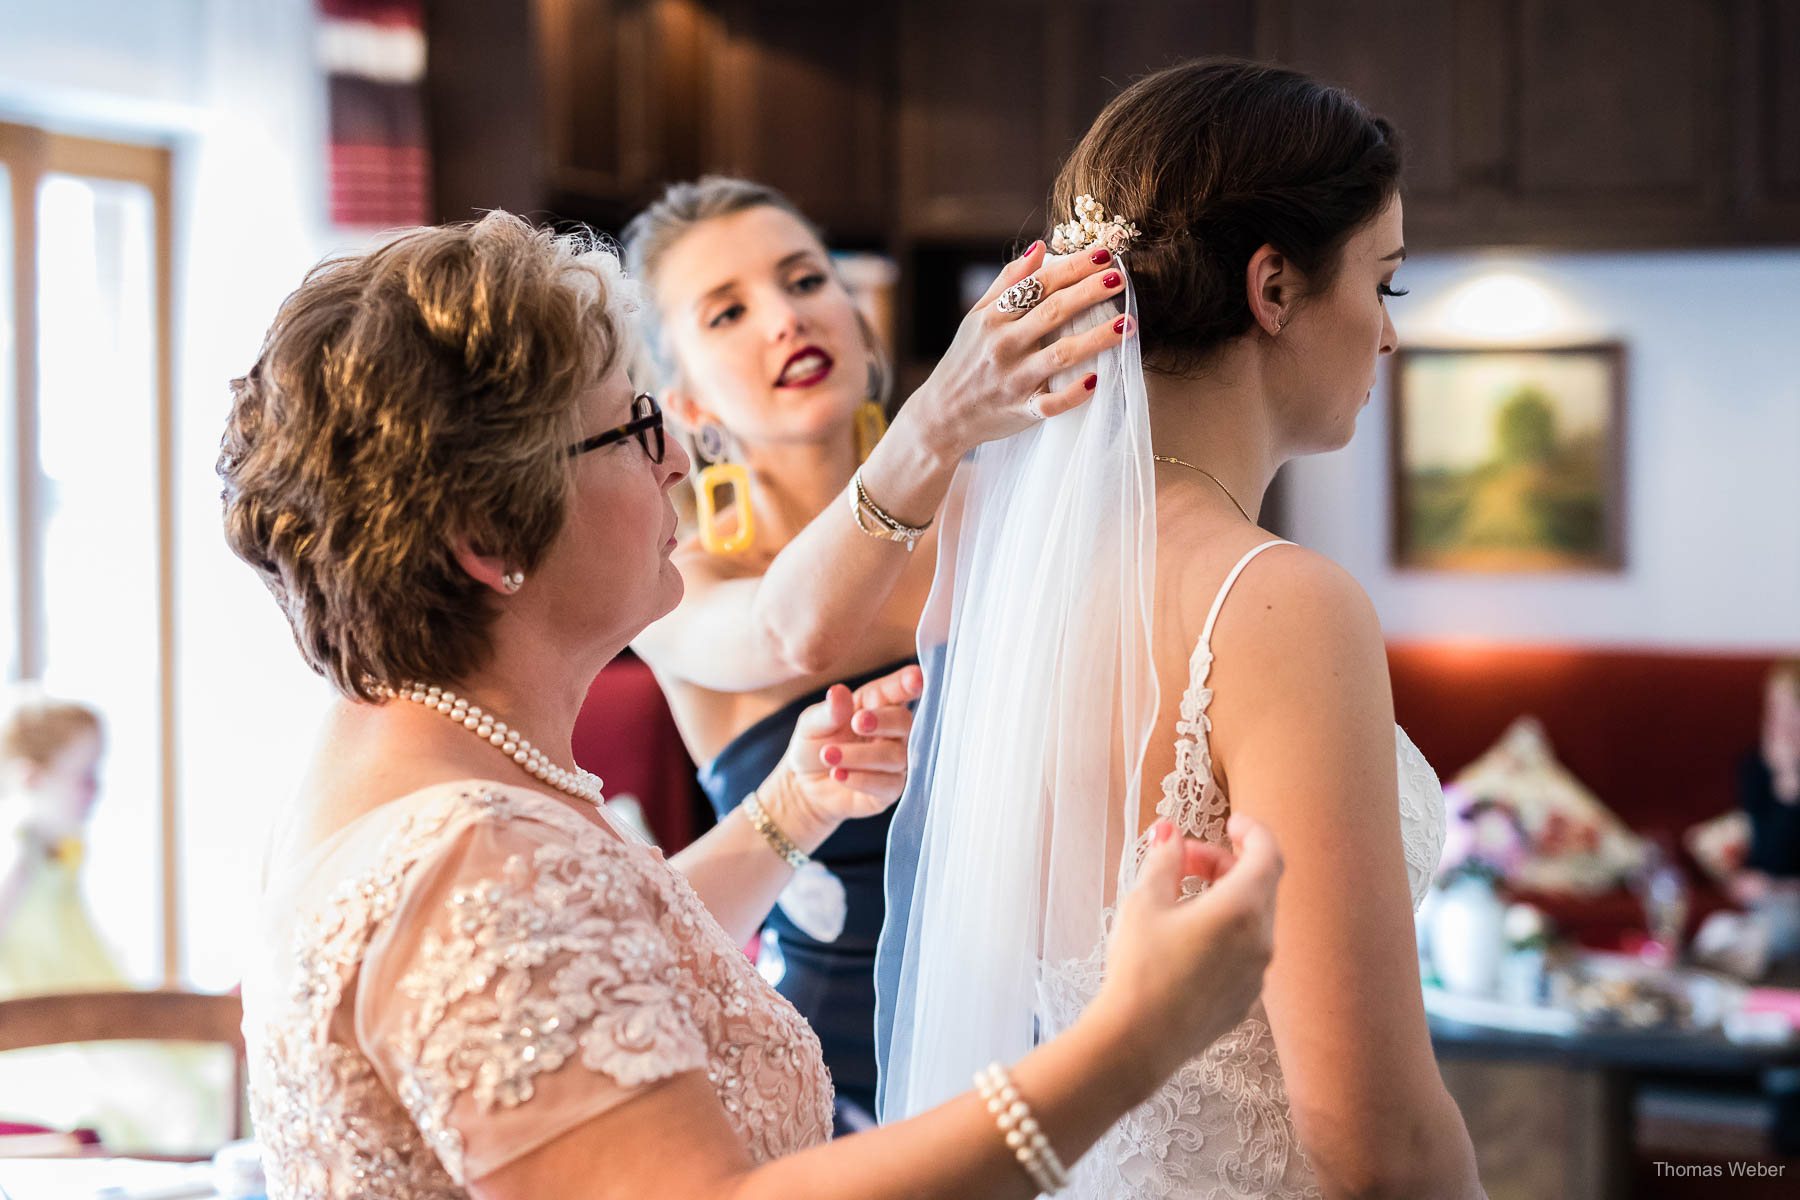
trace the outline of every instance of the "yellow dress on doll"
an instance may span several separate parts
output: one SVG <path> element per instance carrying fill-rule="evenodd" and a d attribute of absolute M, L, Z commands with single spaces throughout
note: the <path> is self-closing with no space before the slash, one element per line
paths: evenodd
<path fill-rule="evenodd" d="M 209 1151 L 230 1137 L 230 1054 L 225 1048 L 178 1043 L 112 1042 L 44 1047 L 0 1053 L 0 1119 L 64 1129 L 95 1129 L 108 1149 L 169 1153 Z M 50 849 L 17 833 L 0 846 L 0 879 L 20 871 L 22 886 L 0 929 L 0 999 L 36 994 L 130 988 L 95 927 L 80 888 L 81 842 L 70 838 Z"/>

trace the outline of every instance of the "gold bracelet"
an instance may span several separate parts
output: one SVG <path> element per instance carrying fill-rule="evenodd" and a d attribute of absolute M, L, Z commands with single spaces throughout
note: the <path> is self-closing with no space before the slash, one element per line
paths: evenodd
<path fill-rule="evenodd" d="M 1069 1176 L 1027 1104 L 1020 1095 L 1005 1069 L 997 1061 L 975 1075 L 975 1084 L 990 1113 L 994 1116 L 1006 1145 L 1041 1194 L 1054 1194 L 1069 1186 Z"/>
<path fill-rule="evenodd" d="M 870 496 L 862 480 L 859 468 L 853 477 L 847 496 L 852 515 L 859 529 L 866 535 L 877 539 L 903 543 L 909 552 L 914 549 L 919 538 L 930 528 L 932 521 L 928 519 L 922 526 L 906 525 L 876 503 Z"/>
<path fill-rule="evenodd" d="M 773 820 L 761 803 L 758 793 L 753 791 L 742 802 L 741 807 L 746 817 L 775 853 L 795 870 L 804 869 L 811 861 L 810 856 L 800 849 Z"/>

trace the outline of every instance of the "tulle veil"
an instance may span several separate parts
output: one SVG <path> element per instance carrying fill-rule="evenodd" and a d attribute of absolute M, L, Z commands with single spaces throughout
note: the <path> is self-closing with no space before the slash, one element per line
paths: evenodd
<path fill-rule="evenodd" d="M 887 870 L 887 917 L 877 953 L 878 1114 L 884 1122 L 908 1117 L 970 1088 L 972 1074 L 992 1061 L 1011 1063 L 1068 1024 L 1069 1005 L 1052 1002 L 1047 983 L 1061 965 L 1094 956 L 1137 829 L 1142 761 L 1159 697 L 1150 643 L 1155 556 L 1155 512 L 1147 400 L 1136 337 L 1051 386 L 1095 369 L 1095 394 L 1084 406 L 974 451 L 960 466 L 942 512 L 936 577 L 918 635 L 927 681 L 909 748 L 909 778 L 892 824 Z M 1064 326 L 1070 332 L 1138 313 L 1123 255 L 1125 291 Z"/>

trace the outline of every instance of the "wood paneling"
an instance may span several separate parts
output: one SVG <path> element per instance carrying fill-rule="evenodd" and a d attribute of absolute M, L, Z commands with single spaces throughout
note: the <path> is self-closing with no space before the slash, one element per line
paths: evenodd
<path fill-rule="evenodd" d="M 1190 56 L 1234 52 L 1288 63 L 1345 86 L 1400 128 L 1406 149 L 1409 241 L 1421 248 L 1509 245 L 1597 248 L 1800 242 L 1800 0 L 1367 0 L 1354 6 L 1331 0 L 915 0 L 847 6 L 816 0 L 429 0 L 434 148 L 440 215 L 459 215 L 472 204 L 538 207 L 608 223 L 626 216 L 666 180 L 722 169 L 775 182 L 832 231 L 863 244 L 1005 247 L 1045 228 L 1044 199 L 1057 167 L 1105 101 L 1135 77 Z"/>
<path fill-rule="evenodd" d="M 1738 222 L 1755 237 L 1792 240 L 1800 226 L 1800 0 L 1740 0 L 1735 15 L 1733 73 L 1736 79 L 1734 121 L 1737 169 Z"/>
<path fill-rule="evenodd" d="M 720 7 L 723 19 L 710 76 L 704 155 L 708 167 L 761 180 L 782 189 L 800 208 L 834 234 L 877 235 L 887 232 L 894 214 L 892 120 L 892 44 L 896 26 L 893 14 L 879 5 L 845 6 L 832 0 L 741 0 Z"/>
<path fill-rule="evenodd" d="M 1215 55 L 1253 55 L 1256 21 L 1254 0 L 1225 0 L 1199 5 L 1181 0 L 1090 0 L 1080 6 L 1077 18 L 1082 37 L 1076 56 L 1075 120 L 1070 143 L 1077 139 L 1106 103 L 1137 78 L 1192 58 Z"/>
<path fill-rule="evenodd" d="M 561 189 L 603 196 L 631 195 L 644 189 L 656 171 L 665 146 L 659 119 L 672 97 L 662 94 L 657 70 L 656 7 L 651 0 L 534 0 L 543 73 L 544 119 L 554 184 Z"/>
<path fill-rule="evenodd" d="M 1013 238 L 1043 225 L 1043 199 L 1065 139 L 1064 127 L 1053 116 L 1052 94 L 1068 87 L 1056 74 L 1056 26 L 1043 5 L 1013 0 L 980 5 L 927 0 L 907 5 L 899 39 L 899 225 L 904 232 L 917 236 Z"/>
<path fill-rule="evenodd" d="M 540 208 L 546 200 L 544 173 L 548 164 L 543 132 L 546 117 L 539 98 L 539 50 L 532 33 L 530 6 L 522 0 L 501 5 L 484 0 L 426 0 L 425 13 L 429 50 L 425 91 L 432 169 L 434 215 L 438 221 L 466 220 L 482 209 L 497 208 L 524 213 Z"/>
<path fill-rule="evenodd" d="M 1521 217 L 1603 236 L 1605 224 L 1644 236 L 1717 240 L 1724 228 L 1729 137 L 1724 8 L 1710 0 L 1589 0 L 1577 6 L 1550 0 L 1527 0 L 1520 6 L 1518 140 L 1515 182 Z"/>
<path fill-rule="evenodd" d="M 1457 80 L 1461 77 L 1457 43 L 1459 4 L 1442 0 L 1369 0 L 1351 6 L 1327 0 L 1268 0 L 1260 6 L 1259 53 L 1348 89 L 1372 111 L 1387 118 L 1404 134 L 1409 199 L 1436 201 L 1452 200 L 1458 191 Z"/>

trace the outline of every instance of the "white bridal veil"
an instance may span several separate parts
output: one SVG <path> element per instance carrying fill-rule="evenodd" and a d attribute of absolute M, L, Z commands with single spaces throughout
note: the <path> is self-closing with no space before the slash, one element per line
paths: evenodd
<path fill-rule="evenodd" d="M 1134 336 L 1101 356 L 1092 400 L 1011 438 L 979 447 L 961 464 L 942 513 L 936 580 L 919 630 L 919 651 L 928 677 L 911 741 L 908 783 L 893 820 L 887 867 L 887 916 L 877 956 L 878 1112 L 888 1122 L 912 1115 L 970 1088 L 973 1073 L 995 1060 L 1010 1064 L 1072 1019 L 1071 1007 L 1052 998 L 1064 965 L 1092 959 L 1116 893 L 1125 849 L 1137 836 L 1142 755 L 1155 720 L 1158 693 L 1150 647 L 1155 535 L 1151 442 L 1138 342 Z M 1064 333 L 1137 313 L 1129 275 L 1122 300 L 1101 304 L 1065 327 Z"/>

